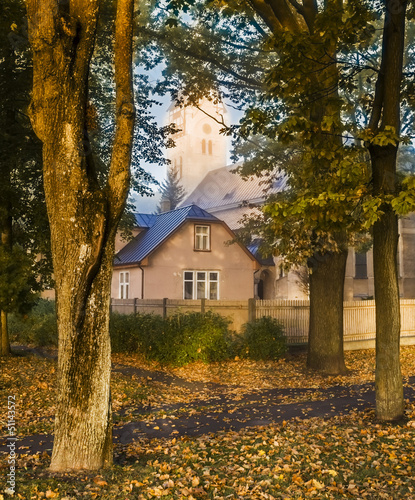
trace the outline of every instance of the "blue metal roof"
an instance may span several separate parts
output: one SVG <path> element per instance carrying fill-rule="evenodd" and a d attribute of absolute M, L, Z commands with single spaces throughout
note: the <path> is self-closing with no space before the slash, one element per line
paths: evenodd
<path fill-rule="evenodd" d="M 152 226 L 155 222 L 157 218 L 157 214 L 151 214 L 138 213 L 134 214 L 137 226 L 141 228 L 148 228 Z"/>
<path fill-rule="evenodd" d="M 276 266 L 275 265 L 273 258 L 269 256 L 264 258 L 261 252 L 261 248 L 262 240 L 257 238 L 252 241 L 248 246 L 247 244 L 247 248 L 255 257 L 262 265 L 272 266 Z"/>
<path fill-rule="evenodd" d="M 140 225 L 140 227 L 146 227 L 146 229 L 117 253 L 114 260 L 114 265 L 131 264 L 140 262 L 150 254 L 187 220 L 209 222 L 220 222 L 219 219 L 194 204 L 157 215 L 143 214 L 136 214 L 136 218 L 137 222 L 146 223 L 147 226 Z"/>

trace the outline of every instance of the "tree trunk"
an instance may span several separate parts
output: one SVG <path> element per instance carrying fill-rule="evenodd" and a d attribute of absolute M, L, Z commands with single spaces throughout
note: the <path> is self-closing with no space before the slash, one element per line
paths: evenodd
<path fill-rule="evenodd" d="M 310 314 L 308 347 L 307 366 L 312 369 L 317 370 L 325 374 L 335 375 L 347 373 L 344 360 L 343 337 L 343 304 L 345 272 L 347 256 L 347 248 L 338 253 L 328 253 L 324 255 L 319 254 L 309 261 L 310 275 Z"/>
<path fill-rule="evenodd" d="M 397 218 L 389 203 L 383 203 L 380 208 L 380 218 L 373 226 L 374 281 L 375 285 L 376 317 L 376 408 L 377 419 L 388 421 L 398 420 L 403 417 L 404 409 L 403 388 L 400 364 L 400 313 L 397 259 L 398 227 Z M 401 91 L 407 0 L 386 0 L 382 47 L 381 66 L 378 74 L 372 112 L 369 127 L 374 137 L 368 147 L 371 158 L 374 196 L 379 197 L 383 200 L 396 195 L 396 161 L 399 143 Z M 396 133 L 396 138 L 385 145 L 375 139 L 388 130 Z"/>
<path fill-rule="evenodd" d="M 10 200 L 7 200 L 3 208 L 6 212 L 6 214 L 2 221 L 1 244 L 7 252 L 11 254 L 13 245 L 12 232 L 13 220 L 11 215 L 12 207 Z M 10 345 L 8 329 L 8 320 L 6 311 L 2 310 L 0 313 L 0 326 L 1 324 L 0 333 L 1 337 L 0 348 L 0 353 L 1 357 L 6 357 L 10 355 Z M 10 171 L 5 181 L 10 187 Z"/>
<path fill-rule="evenodd" d="M 0 349 L 1 347 L 1 349 L 0 353 L 1 357 L 6 357 L 10 355 L 10 345 L 8 331 L 7 314 L 5 311 L 1 311 L 0 314 L 1 341 Z"/>
<path fill-rule="evenodd" d="M 373 249 L 376 310 L 376 413 L 378 419 L 388 421 L 398 420 L 403 417 L 404 407 L 403 387 L 400 363 L 400 309 L 397 262 L 398 230 L 398 220 L 389 204 L 385 204 L 379 208 L 383 213 L 373 228 Z M 370 147 L 374 179 L 374 186 L 376 191 L 390 188 L 394 191 L 397 147 Z"/>
<path fill-rule="evenodd" d="M 52 254 L 56 287 L 59 342 L 58 377 L 58 395 L 51 469 L 57 471 L 76 469 L 97 469 L 112 463 L 112 428 L 110 398 L 110 381 L 111 359 L 109 331 L 110 288 L 116 229 L 124 208 L 129 186 L 129 170 L 134 122 L 134 109 L 132 89 L 132 36 L 133 0 L 118 0 L 117 7 L 115 42 L 116 115 L 116 129 L 110 166 L 106 183 L 102 187 L 98 181 L 87 141 L 88 134 L 85 116 L 88 94 L 87 85 L 91 58 L 94 46 L 98 14 L 98 0 L 69 0 L 69 15 L 65 6 L 56 0 L 27 0 L 29 35 L 33 51 L 34 78 L 31 117 L 33 128 L 43 143 L 44 188 L 51 231 Z"/>

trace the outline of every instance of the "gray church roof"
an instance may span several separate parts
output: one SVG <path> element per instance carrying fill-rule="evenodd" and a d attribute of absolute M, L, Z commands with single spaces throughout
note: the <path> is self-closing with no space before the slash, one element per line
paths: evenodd
<path fill-rule="evenodd" d="M 268 195 L 280 192 L 285 189 L 287 180 L 284 174 L 277 178 L 270 186 L 261 178 L 255 177 L 245 180 L 237 173 L 232 172 L 239 164 L 235 164 L 221 168 L 208 172 L 191 194 L 184 200 L 183 205 L 187 205 L 193 203 L 215 214 L 218 218 L 222 220 L 232 229 L 236 229 L 240 226 L 239 222 L 243 215 L 249 213 L 252 209 L 252 205 L 262 205 Z"/>
<path fill-rule="evenodd" d="M 145 229 L 138 236 L 119 251 L 116 255 L 114 261 L 115 266 L 128 264 L 139 263 L 157 248 L 176 230 L 187 220 L 206 222 L 220 222 L 218 218 L 214 216 L 197 206 L 193 204 L 191 205 L 160 214 L 137 214 L 135 215 L 138 226 Z"/>

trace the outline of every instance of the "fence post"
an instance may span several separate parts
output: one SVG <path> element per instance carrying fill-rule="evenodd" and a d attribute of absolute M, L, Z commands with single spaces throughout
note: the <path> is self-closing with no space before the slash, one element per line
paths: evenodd
<path fill-rule="evenodd" d="M 138 310 L 138 300 L 136 297 L 134 300 L 134 314 L 137 314 Z"/>
<path fill-rule="evenodd" d="M 203 298 L 201 300 L 201 313 L 204 314 L 205 314 L 205 304 L 206 300 L 207 299 Z"/>
<path fill-rule="evenodd" d="M 162 315 L 163 319 L 166 319 L 167 315 L 167 298 L 163 298 L 162 309 Z"/>
<path fill-rule="evenodd" d="M 248 300 L 248 322 L 254 322 L 256 319 L 256 300 L 255 298 L 251 298 L 249 299 Z"/>

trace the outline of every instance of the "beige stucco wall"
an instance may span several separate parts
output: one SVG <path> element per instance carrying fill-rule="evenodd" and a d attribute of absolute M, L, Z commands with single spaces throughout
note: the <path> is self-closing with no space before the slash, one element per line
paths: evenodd
<path fill-rule="evenodd" d="M 400 254 L 402 283 L 401 284 L 401 291 L 404 298 L 411 299 L 415 298 L 415 212 L 404 217 L 400 221 L 400 226 L 401 252 Z"/>
<path fill-rule="evenodd" d="M 148 265 L 143 265 L 144 273 L 144 298 L 159 299 L 165 298 L 174 299 L 183 299 L 183 273 L 187 270 L 219 271 L 219 299 L 224 300 L 245 300 L 254 296 L 254 272 L 258 265 L 255 260 L 251 259 L 243 249 L 237 244 L 227 246 L 225 243 L 231 239 L 231 235 L 222 224 L 211 223 L 211 251 L 206 252 L 194 251 L 194 223 L 187 222 L 157 250 L 148 258 Z M 136 267 L 128 269 L 115 268 L 112 283 L 112 298 L 119 298 L 119 271 L 129 270 L 130 274 L 130 298 L 142 298 L 141 291 L 141 270 Z"/>

